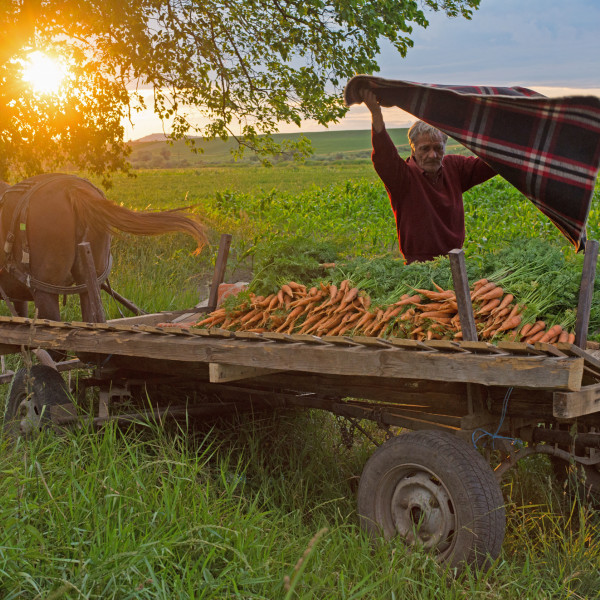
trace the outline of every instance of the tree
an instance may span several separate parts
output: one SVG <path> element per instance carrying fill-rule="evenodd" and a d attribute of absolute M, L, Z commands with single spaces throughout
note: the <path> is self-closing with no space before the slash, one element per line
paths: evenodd
<path fill-rule="evenodd" d="M 280 122 L 300 124 L 303 119 L 313 119 L 322 124 L 338 121 L 346 112 L 339 93 L 346 80 L 356 73 L 372 73 L 378 70 L 376 59 L 382 38 L 390 41 L 403 57 L 411 45 L 412 26 L 428 26 L 424 9 L 445 11 L 449 15 L 469 18 L 481 0 L 236 0 L 0 0 L 0 169 L 0 179 L 12 173 L 30 174 L 68 164 L 101 175 L 127 168 L 128 147 L 124 140 L 123 121 L 145 106 L 143 88 L 152 90 L 151 106 L 157 115 L 172 128 L 171 140 L 200 136 L 210 139 L 235 136 L 241 148 L 249 146 L 264 156 L 275 151 L 307 151 L 306 142 L 295 148 L 276 144 L 271 136 Z M 60 58 L 69 70 L 60 93 L 51 95 L 33 92 L 22 78 L 25 59 L 35 49 Z"/>

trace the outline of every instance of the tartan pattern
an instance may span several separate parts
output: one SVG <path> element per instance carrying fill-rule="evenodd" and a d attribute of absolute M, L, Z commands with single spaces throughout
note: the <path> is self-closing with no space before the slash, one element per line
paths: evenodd
<path fill-rule="evenodd" d="M 349 80 L 344 91 L 344 99 L 347 106 L 362 102 L 357 92 L 364 87 L 370 87 L 383 107 L 396 106 L 441 130 L 467 147 L 533 202 L 538 209 L 549 218 L 578 250 L 585 246 L 585 228 L 600 162 L 600 99 L 593 96 L 571 96 L 552 99 L 522 87 L 455 86 L 399 81 L 364 75 L 358 75 Z"/>

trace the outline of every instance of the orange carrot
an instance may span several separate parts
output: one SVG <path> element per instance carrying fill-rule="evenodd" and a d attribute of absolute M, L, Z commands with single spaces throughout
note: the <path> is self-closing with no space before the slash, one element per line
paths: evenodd
<path fill-rule="evenodd" d="M 548 342 L 555 337 L 558 337 L 562 331 L 561 325 L 555 324 L 546 331 L 545 334 L 537 341 L 544 342 Z"/>
<path fill-rule="evenodd" d="M 491 282 L 487 282 L 479 287 L 477 290 L 471 293 L 471 299 L 473 300 L 497 287 L 496 283 Z"/>
<path fill-rule="evenodd" d="M 495 312 L 499 312 L 508 307 L 508 306 L 514 299 L 514 295 L 509 293 L 504 296 L 501 301 L 497 308 L 496 307 Z"/>
<path fill-rule="evenodd" d="M 522 319 L 520 315 L 516 315 L 506 320 L 496 331 L 496 333 L 513 329 L 519 326 Z"/>
<path fill-rule="evenodd" d="M 546 332 L 543 330 L 536 333 L 527 337 L 525 341 L 525 342 L 530 344 L 534 343 L 538 341 L 544 336 Z"/>
<path fill-rule="evenodd" d="M 569 333 L 567 343 L 572 344 L 576 343 L 575 342 L 575 339 L 576 337 L 574 333 Z"/>
<path fill-rule="evenodd" d="M 496 287 L 484 293 L 477 296 L 478 301 L 487 301 L 498 298 L 502 297 L 504 295 L 504 291 L 502 287 L 496 286 Z"/>
<path fill-rule="evenodd" d="M 530 337 L 538 333 L 539 332 L 544 330 L 546 325 L 544 321 L 536 321 L 532 326 L 528 333 L 528 337 Z"/>
<path fill-rule="evenodd" d="M 527 336 L 533 326 L 533 323 L 526 323 L 521 329 L 519 333 L 520 333 L 521 338 L 523 338 Z"/>
<path fill-rule="evenodd" d="M 416 304 L 420 302 L 422 297 L 418 294 L 414 294 L 416 295 L 404 297 L 395 303 L 396 306 L 402 306 L 410 304 Z"/>
<path fill-rule="evenodd" d="M 449 311 L 429 311 L 423 312 L 418 315 L 421 318 L 439 318 L 450 317 L 448 316 L 454 314 L 454 311 L 451 310 Z"/>
<path fill-rule="evenodd" d="M 477 315 L 488 314 L 492 312 L 494 308 L 498 307 L 501 302 L 499 298 L 495 298 L 485 303 L 475 314 Z"/>

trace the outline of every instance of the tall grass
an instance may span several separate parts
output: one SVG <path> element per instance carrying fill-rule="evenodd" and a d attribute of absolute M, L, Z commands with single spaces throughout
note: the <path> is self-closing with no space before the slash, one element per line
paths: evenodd
<path fill-rule="evenodd" d="M 504 486 L 508 510 L 508 529 L 503 554 L 488 573 L 467 569 L 461 574 L 446 572 L 429 556 L 394 543 L 371 543 L 359 529 L 354 504 L 354 485 L 370 448 L 365 438 L 357 438 L 350 449 L 340 443 L 334 419 L 319 413 L 283 413 L 250 420 L 231 420 L 200 425 L 196 430 L 146 423 L 124 432 L 110 424 L 97 433 L 85 427 L 60 436 L 48 433 L 31 442 L 10 446 L 3 440 L 0 457 L 0 523 L 0 594 L 3 599 L 30 598 L 166 599 L 181 598 L 317 598 L 321 599 L 426 598 L 597 598 L 600 554 L 600 518 L 576 500 L 569 505 L 562 497 L 544 464 L 525 464 Z"/>

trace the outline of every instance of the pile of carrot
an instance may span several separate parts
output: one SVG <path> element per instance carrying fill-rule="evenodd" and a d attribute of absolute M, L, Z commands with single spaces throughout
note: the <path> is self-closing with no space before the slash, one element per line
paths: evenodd
<path fill-rule="evenodd" d="M 346 335 L 380 337 L 397 337 L 420 340 L 442 339 L 461 340 L 462 336 L 455 293 L 434 284 L 437 290 L 414 289 L 412 294 L 405 294 L 395 303 L 381 307 L 372 306 L 369 295 L 350 284 L 350 280 L 343 280 L 339 286 L 323 283 L 309 289 L 303 285 L 292 281 L 285 284 L 276 292 L 266 297 L 252 294 L 232 310 L 221 306 L 193 327 L 230 329 L 238 331 L 292 333 L 337 336 Z M 504 339 L 530 342 L 574 342 L 574 337 L 557 324 L 547 329 L 543 321 L 523 323 L 524 306 L 514 302 L 514 297 L 498 285 L 485 279 L 473 283 L 471 297 L 479 339 L 489 340 Z"/>

